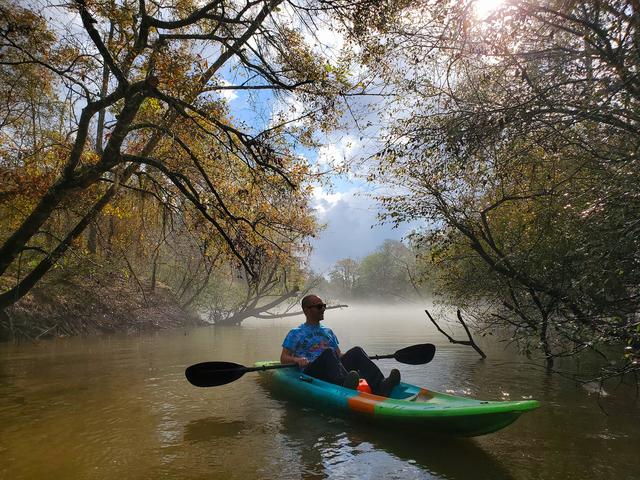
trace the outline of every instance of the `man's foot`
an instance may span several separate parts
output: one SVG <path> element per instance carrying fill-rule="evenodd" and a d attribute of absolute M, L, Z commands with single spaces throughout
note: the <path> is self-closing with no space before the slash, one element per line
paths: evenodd
<path fill-rule="evenodd" d="M 397 386 L 400 382 L 400 372 L 396 369 L 392 369 L 388 377 L 381 381 L 378 390 L 378 395 L 388 397 L 395 386 Z"/>
<path fill-rule="evenodd" d="M 359 382 L 359 374 L 357 371 L 353 370 L 348 373 L 343 382 L 343 387 L 354 390 L 356 390 L 358 386 Z"/>

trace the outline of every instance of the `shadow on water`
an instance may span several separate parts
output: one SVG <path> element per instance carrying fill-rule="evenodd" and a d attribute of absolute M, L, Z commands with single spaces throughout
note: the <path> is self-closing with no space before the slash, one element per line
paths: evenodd
<path fill-rule="evenodd" d="M 247 422 L 241 421 L 231 421 L 216 417 L 207 417 L 192 421 L 185 425 L 184 436 L 184 441 L 189 443 L 208 442 L 215 439 L 221 438 L 240 437 L 247 428 Z"/>
<path fill-rule="evenodd" d="M 423 432 L 390 431 L 354 418 L 337 418 L 309 408 L 305 408 L 270 391 L 262 384 L 268 396 L 281 404 L 283 413 L 281 420 L 281 433 L 298 449 L 304 472 L 303 478 L 310 480 L 329 478 L 401 478 L 513 480 L 513 476 L 494 456 L 484 450 L 472 439 L 450 438 Z M 349 464 L 359 466 L 346 469 Z"/>

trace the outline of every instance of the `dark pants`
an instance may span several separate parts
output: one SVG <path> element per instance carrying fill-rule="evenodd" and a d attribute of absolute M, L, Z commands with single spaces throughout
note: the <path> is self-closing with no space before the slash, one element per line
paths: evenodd
<path fill-rule="evenodd" d="M 335 384 L 342 385 L 347 373 L 352 370 L 358 371 L 360 377 L 366 379 L 373 392 L 377 393 L 381 382 L 384 378 L 384 376 L 378 367 L 369 359 L 367 355 L 361 347 L 355 347 L 344 353 L 340 359 L 334 349 L 330 348 L 325 349 L 320 356 L 312 362 L 304 369 L 304 373 L 310 376 Z"/>

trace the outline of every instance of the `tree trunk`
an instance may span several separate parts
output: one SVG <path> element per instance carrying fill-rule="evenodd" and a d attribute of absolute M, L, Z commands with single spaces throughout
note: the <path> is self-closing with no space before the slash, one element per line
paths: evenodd
<path fill-rule="evenodd" d="M 266 319 L 273 318 L 277 318 L 302 314 L 302 312 L 298 312 L 280 315 L 268 313 L 270 312 L 268 311 L 289 299 L 298 295 L 298 290 L 292 290 L 281 295 L 269 303 L 262 306 L 255 306 L 261 297 L 255 297 L 246 303 L 246 308 L 236 311 L 224 320 L 216 322 L 216 325 L 239 325 L 246 319 L 250 317 L 262 318 Z M 338 308 L 338 306 L 328 307 L 329 308 Z"/>
<path fill-rule="evenodd" d="M 140 91 L 134 90 L 125 102 L 104 154 L 99 165 L 95 167 L 88 167 L 80 173 L 74 171 L 84 147 L 89 123 L 99 104 L 91 104 L 83 110 L 75 144 L 61 178 L 51 186 L 32 212 L 0 248 L 0 275 L 2 275 L 23 249 L 29 241 L 49 218 L 55 209 L 71 192 L 85 188 L 97 182 L 103 172 L 111 169 L 117 164 L 120 158 L 120 148 L 128 131 L 129 126 L 133 120 L 144 98 Z M 55 248 L 50 257 L 55 255 Z M 63 252 L 68 247 L 63 247 Z"/>
<path fill-rule="evenodd" d="M 150 287 L 151 292 L 155 292 L 156 283 L 157 269 L 159 254 L 159 249 L 157 249 L 154 255 L 152 266 L 151 286 Z"/>
<path fill-rule="evenodd" d="M 549 345 L 548 336 L 548 316 L 545 314 L 543 314 L 543 318 L 542 325 L 540 333 L 540 341 L 542 345 L 543 351 L 545 355 L 545 360 L 547 371 L 551 371 L 553 367 L 554 363 L 554 357 L 552 353 Z"/>

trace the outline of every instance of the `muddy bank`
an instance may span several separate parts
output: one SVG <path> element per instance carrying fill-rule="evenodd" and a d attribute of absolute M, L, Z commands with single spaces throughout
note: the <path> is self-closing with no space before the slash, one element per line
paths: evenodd
<path fill-rule="evenodd" d="M 195 313 L 184 310 L 167 287 L 159 283 L 152 292 L 148 284 L 138 282 L 121 274 L 112 272 L 76 273 L 67 271 L 53 273 L 15 305 L 0 315 L 0 340 L 39 339 L 53 337 L 106 334 L 119 332 L 136 333 L 143 331 L 201 325 L 205 324 Z"/>

